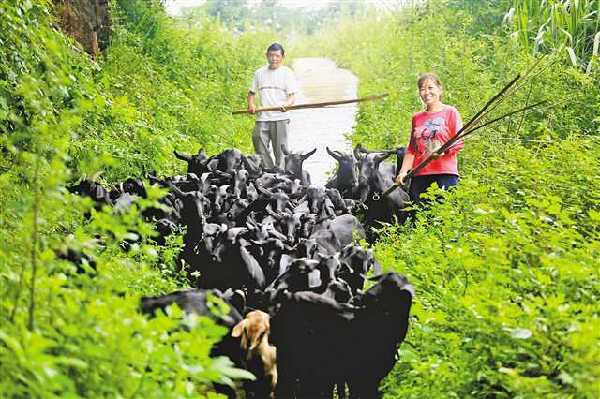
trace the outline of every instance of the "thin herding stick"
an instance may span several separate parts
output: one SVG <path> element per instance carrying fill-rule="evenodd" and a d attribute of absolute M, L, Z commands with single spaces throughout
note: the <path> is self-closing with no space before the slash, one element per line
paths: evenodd
<path fill-rule="evenodd" d="M 312 108 L 318 108 L 336 105 L 340 105 L 345 104 L 379 100 L 384 98 L 388 96 L 386 92 L 385 94 L 368 96 L 360 98 L 345 100 L 332 101 L 326 102 L 312 103 L 293 105 L 286 108 L 287 111 L 292 110 Z M 269 111 L 278 111 L 282 108 L 278 107 L 269 107 L 265 108 L 260 108 L 256 109 L 256 112 Z M 231 112 L 233 115 L 242 114 L 250 114 L 248 110 L 236 110 Z"/>

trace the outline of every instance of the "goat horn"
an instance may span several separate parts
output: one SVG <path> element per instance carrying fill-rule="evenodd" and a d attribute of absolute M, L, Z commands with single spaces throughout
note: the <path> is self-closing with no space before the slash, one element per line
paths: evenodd
<path fill-rule="evenodd" d="M 191 156 L 180 153 L 176 150 L 174 150 L 173 153 L 175 156 L 177 158 L 181 160 L 188 161 L 191 159 Z"/>
<path fill-rule="evenodd" d="M 317 150 L 317 148 L 314 148 L 313 150 L 308 153 L 307 153 L 303 155 L 302 154 L 302 159 L 304 160 L 313 155 Z"/>
<path fill-rule="evenodd" d="M 335 154 L 335 152 L 330 150 L 329 147 L 326 147 L 326 150 L 328 154 L 337 160 L 339 160 L 339 155 Z"/>

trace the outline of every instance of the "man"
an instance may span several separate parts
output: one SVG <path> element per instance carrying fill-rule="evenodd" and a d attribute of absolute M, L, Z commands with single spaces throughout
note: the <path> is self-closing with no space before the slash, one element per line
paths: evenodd
<path fill-rule="evenodd" d="M 251 87 L 247 95 L 248 111 L 252 114 L 256 113 L 255 96 L 259 95 L 262 107 L 279 107 L 279 111 L 263 111 L 258 113 L 255 127 L 252 136 L 255 152 L 262 157 L 265 167 L 284 169 L 284 156 L 281 149 L 281 145 L 288 145 L 287 131 L 289 123 L 289 117 L 286 113 L 288 107 L 294 104 L 295 96 L 298 90 L 295 77 L 291 69 L 282 65 L 285 57 L 285 51 L 279 43 L 273 43 L 268 48 L 266 54 L 268 65 L 262 67 L 255 72 Z M 270 142 L 273 148 L 274 162 L 269 151 Z"/>

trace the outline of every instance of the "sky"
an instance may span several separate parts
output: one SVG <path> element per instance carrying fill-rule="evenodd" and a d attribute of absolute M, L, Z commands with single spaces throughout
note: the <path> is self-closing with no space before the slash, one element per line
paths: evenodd
<path fill-rule="evenodd" d="M 173 15 L 178 15 L 183 8 L 192 7 L 200 5 L 205 2 L 202 0 L 167 0 L 165 4 L 168 14 Z"/>
<path fill-rule="evenodd" d="M 302 7 L 307 8 L 320 8 L 326 6 L 335 0 L 278 0 L 278 3 L 284 6 L 294 8 L 298 8 Z M 188 7 L 192 7 L 200 5 L 206 2 L 208 0 L 166 0 L 166 6 L 167 10 L 170 15 L 178 15 L 182 9 Z M 255 1 L 260 2 L 260 0 Z"/>
<path fill-rule="evenodd" d="M 278 4 L 292 8 L 308 8 L 315 9 L 324 7 L 333 2 L 337 2 L 337 0 L 278 0 Z M 182 9 L 188 7 L 192 7 L 200 5 L 206 2 L 208 0 L 166 0 L 166 4 L 167 12 L 171 15 L 179 15 Z M 385 8 L 388 8 L 403 2 L 410 2 L 416 0 L 363 0 L 367 3 L 370 3 L 376 6 L 381 6 Z M 262 0 L 249 0 L 251 1 L 259 2 Z"/>

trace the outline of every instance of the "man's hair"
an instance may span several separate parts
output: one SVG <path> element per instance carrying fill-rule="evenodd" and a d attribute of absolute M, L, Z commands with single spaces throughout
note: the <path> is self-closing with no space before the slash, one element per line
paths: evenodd
<path fill-rule="evenodd" d="M 267 49 L 267 53 L 271 52 L 271 51 L 275 52 L 276 51 L 280 51 L 282 56 L 286 55 L 283 47 L 281 44 L 274 42 L 276 43 L 272 43 Z"/>

